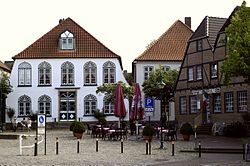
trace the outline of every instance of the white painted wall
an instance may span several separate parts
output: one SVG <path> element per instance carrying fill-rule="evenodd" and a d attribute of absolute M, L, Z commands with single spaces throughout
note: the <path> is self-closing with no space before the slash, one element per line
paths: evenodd
<path fill-rule="evenodd" d="M 74 64 L 75 78 L 75 87 L 80 87 L 77 91 L 77 118 L 81 118 L 82 121 L 97 121 L 93 116 L 84 116 L 84 97 L 89 94 L 91 94 L 97 97 L 97 109 L 98 107 L 101 111 L 103 107 L 103 100 L 104 94 L 96 94 L 96 87 L 103 84 L 103 64 L 109 60 L 115 64 L 116 68 L 116 82 L 122 81 L 128 85 L 123 75 L 120 64 L 118 60 L 113 58 L 107 59 L 100 58 L 94 59 L 72 59 L 19 59 L 15 60 L 14 64 L 10 78 L 10 82 L 13 87 L 13 91 L 8 95 L 7 102 L 7 107 L 13 107 L 16 111 L 16 115 L 18 115 L 18 98 L 24 94 L 28 96 L 32 99 L 32 109 L 34 112 L 38 110 L 38 98 L 45 94 L 51 97 L 52 101 L 52 117 L 47 119 L 48 122 L 54 121 L 54 118 L 58 119 L 59 100 L 58 95 L 58 89 L 55 88 L 61 88 L 61 66 L 64 62 L 68 61 Z M 32 68 L 32 87 L 18 87 L 18 65 L 23 62 L 27 62 L 31 64 Z M 48 87 L 38 87 L 38 65 L 45 61 L 51 64 L 52 70 L 52 86 Z M 96 63 L 97 69 L 97 86 L 84 86 L 83 71 L 84 64 L 90 61 Z M 127 111 L 127 115 L 124 120 L 129 120 L 129 105 L 128 100 L 125 100 L 125 106 Z M 115 121 L 119 119 L 112 116 L 107 116 L 107 121 Z M 22 118 L 21 118 L 16 119 L 21 122 Z"/>
<path fill-rule="evenodd" d="M 179 70 L 182 62 L 161 61 L 137 61 L 135 65 L 136 65 L 136 77 L 135 82 L 140 84 L 140 87 L 142 92 L 143 104 L 144 102 L 144 96 L 143 89 L 142 85 L 144 81 L 144 67 L 147 66 L 153 66 L 154 68 L 154 70 L 159 68 L 161 66 L 168 66 L 172 69 L 176 69 Z M 150 117 L 150 120 L 155 121 L 159 121 L 160 119 L 160 102 L 161 101 L 157 100 L 155 102 L 155 110 L 154 115 Z M 173 104 L 170 104 L 170 114 L 169 119 L 170 121 L 175 120 L 175 110 Z M 148 117 L 145 119 L 148 120 Z"/>

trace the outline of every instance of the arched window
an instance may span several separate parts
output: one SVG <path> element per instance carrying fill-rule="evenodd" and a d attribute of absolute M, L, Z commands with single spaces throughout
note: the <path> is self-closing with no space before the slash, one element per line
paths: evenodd
<path fill-rule="evenodd" d="M 51 85 L 51 65 L 47 62 L 43 62 L 39 64 L 38 69 L 39 85 Z"/>
<path fill-rule="evenodd" d="M 24 63 L 19 64 L 18 69 L 18 85 L 21 86 L 31 86 L 31 73 L 32 69 L 30 64 L 26 62 L 22 62 Z"/>
<path fill-rule="evenodd" d="M 21 117 L 29 116 L 31 112 L 31 98 L 29 96 L 25 95 L 24 95 L 20 97 L 19 96 L 18 103 L 18 116 L 23 116 Z"/>
<path fill-rule="evenodd" d="M 96 110 L 97 106 L 97 99 L 94 95 L 90 94 L 86 96 L 85 95 L 84 102 L 84 109 L 85 115 L 93 115 L 95 110 Z"/>
<path fill-rule="evenodd" d="M 66 61 L 68 62 L 64 62 L 61 66 L 61 84 L 64 85 L 74 85 L 74 65 L 70 62 Z"/>
<path fill-rule="evenodd" d="M 104 110 L 104 114 L 114 114 L 114 103 L 108 100 L 108 96 L 106 96 L 108 95 L 104 96 L 103 102 L 104 106 L 103 105 Z"/>
<path fill-rule="evenodd" d="M 94 86 L 97 82 L 96 81 L 97 73 L 97 69 L 96 64 L 90 61 L 86 63 L 85 62 L 84 69 L 84 84 L 87 85 L 93 85 L 94 83 Z"/>
<path fill-rule="evenodd" d="M 74 49 L 74 43 L 75 39 L 74 41 L 74 36 L 71 32 L 67 31 L 63 32 L 60 36 L 60 49 L 65 50 L 70 50 Z"/>
<path fill-rule="evenodd" d="M 46 116 L 51 116 L 51 99 L 50 97 L 46 95 L 43 95 L 39 97 L 38 102 L 38 107 L 39 113 L 44 113 L 42 114 L 46 113 Z"/>
<path fill-rule="evenodd" d="M 115 64 L 113 62 L 109 61 L 108 61 L 104 63 L 103 68 L 103 73 L 104 83 L 115 83 L 115 78 L 116 74 L 115 76 L 116 71 Z"/>

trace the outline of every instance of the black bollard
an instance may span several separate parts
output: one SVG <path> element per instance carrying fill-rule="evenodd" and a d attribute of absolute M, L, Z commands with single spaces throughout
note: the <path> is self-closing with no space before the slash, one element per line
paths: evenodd
<path fill-rule="evenodd" d="M 200 140 L 198 144 L 199 146 L 199 159 L 201 156 L 201 145 Z"/>
<path fill-rule="evenodd" d="M 148 150 L 149 148 L 149 155 L 151 155 L 151 142 L 150 140 L 148 146 L 149 146 Z"/>
<path fill-rule="evenodd" d="M 56 155 L 58 155 L 58 150 L 59 146 L 58 148 L 59 141 L 58 143 L 58 137 L 56 137 Z"/>
<path fill-rule="evenodd" d="M 172 156 L 174 156 L 174 141 L 172 141 Z"/>
<path fill-rule="evenodd" d="M 148 155 L 148 141 L 146 139 L 146 155 Z"/>
<path fill-rule="evenodd" d="M 121 139 L 121 153 L 123 153 L 123 139 Z"/>
<path fill-rule="evenodd" d="M 37 137 L 35 137 L 34 152 L 34 156 L 37 156 Z"/>
<path fill-rule="evenodd" d="M 96 139 L 96 152 L 98 152 L 98 139 Z"/>
<path fill-rule="evenodd" d="M 79 147 L 80 143 L 79 145 L 79 139 L 77 139 L 77 153 L 79 153 Z"/>

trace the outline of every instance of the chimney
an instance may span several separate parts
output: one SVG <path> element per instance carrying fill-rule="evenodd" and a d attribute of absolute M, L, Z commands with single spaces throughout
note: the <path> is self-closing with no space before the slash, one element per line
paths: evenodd
<path fill-rule="evenodd" d="M 59 20 L 59 25 L 63 20 L 64 22 L 64 18 Z"/>
<path fill-rule="evenodd" d="M 191 27 L 191 17 L 185 17 L 185 23 L 190 29 Z"/>

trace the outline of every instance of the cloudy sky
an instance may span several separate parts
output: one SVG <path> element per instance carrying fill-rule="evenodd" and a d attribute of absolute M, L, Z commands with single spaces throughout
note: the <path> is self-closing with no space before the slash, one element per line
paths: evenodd
<path fill-rule="evenodd" d="M 178 19 L 184 22 L 184 17 L 192 17 L 192 30 L 194 31 L 205 16 L 223 17 L 227 18 L 235 7 L 243 2 L 242 0 L 70 0 L 6 0 L 0 2 L 0 17 L 1 23 L 0 30 L 1 34 L 0 51 L 0 61 L 12 60 L 12 57 L 23 50 L 58 24 L 59 19 L 70 17 L 92 35 L 114 52 L 122 57 L 123 68 L 131 73 L 131 62 L 142 53 L 150 42 L 156 39 L 162 34 Z M 248 7 L 250 4 L 250 0 L 246 0 Z"/>

